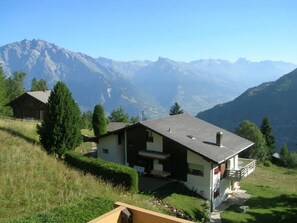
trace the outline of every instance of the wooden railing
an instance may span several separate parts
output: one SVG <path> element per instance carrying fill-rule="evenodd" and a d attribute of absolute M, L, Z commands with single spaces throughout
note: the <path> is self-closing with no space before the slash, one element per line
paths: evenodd
<path fill-rule="evenodd" d="M 256 160 L 239 158 L 238 161 L 239 165 L 239 169 L 238 170 L 234 169 L 227 169 L 226 172 L 226 178 L 232 180 L 239 181 L 241 180 L 250 174 L 255 170 L 256 164 Z"/>
<path fill-rule="evenodd" d="M 91 223 L 125 223 L 129 222 L 134 223 L 189 223 L 194 223 L 194 222 L 175 217 L 166 215 L 164 214 L 158 213 L 148 210 L 134 206 L 119 202 L 117 202 L 116 205 L 118 207 L 111 211 L 101 216 L 90 221 L 88 222 Z"/>

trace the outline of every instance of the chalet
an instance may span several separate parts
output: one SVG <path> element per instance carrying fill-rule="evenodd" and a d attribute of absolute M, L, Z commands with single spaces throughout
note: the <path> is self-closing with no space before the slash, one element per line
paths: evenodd
<path fill-rule="evenodd" d="M 14 100 L 10 102 L 10 103 L 6 105 L 9 106 L 13 109 L 13 116 L 16 118 L 25 119 L 29 119 L 42 120 L 43 118 L 46 103 L 47 103 L 51 91 L 30 91 L 23 94 Z"/>
<path fill-rule="evenodd" d="M 238 182 L 255 170 L 255 160 L 238 158 L 238 154 L 252 146 L 253 142 L 245 139 L 223 129 L 187 114 L 181 114 L 153 120 L 143 121 L 108 133 L 100 137 L 97 150 L 97 156 L 110 162 L 114 162 L 133 167 L 139 171 L 159 176 L 166 177 L 182 182 L 190 189 L 194 191 L 210 201 L 212 209 L 216 207 L 227 198 L 228 194 L 238 187 Z"/>

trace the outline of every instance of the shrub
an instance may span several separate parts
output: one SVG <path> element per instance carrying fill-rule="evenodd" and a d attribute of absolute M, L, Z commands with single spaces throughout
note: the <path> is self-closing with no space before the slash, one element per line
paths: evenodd
<path fill-rule="evenodd" d="M 60 207 L 44 212 L 36 213 L 32 215 L 24 217 L 7 222 L 8 223 L 12 222 L 17 223 L 42 222 L 55 223 L 57 222 L 64 223 L 74 222 L 81 223 L 87 222 L 99 216 L 108 212 L 113 209 L 114 202 L 110 200 L 102 198 L 90 198 L 86 199 L 79 203 Z"/>
<path fill-rule="evenodd" d="M 70 151 L 65 154 L 65 162 L 83 171 L 94 175 L 100 177 L 105 180 L 112 182 L 115 185 L 121 185 L 133 192 L 138 192 L 138 175 L 136 171 L 132 168 L 119 164 L 108 162 L 98 158 L 92 158 L 86 157 L 79 153 L 74 151 Z"/>
<path fill-rule="evenodd" d="M 268 167 L 272 166 L 272 163 L 268 160 L 266 160 L 263 162 L 264 166 Z"/>
<path fill-rule="evenodd" d="M 295 152 L 291 152 L 287 160 L 288 164 L 288 167 L 293 168 L 297 168 L 297 153 Z"/>

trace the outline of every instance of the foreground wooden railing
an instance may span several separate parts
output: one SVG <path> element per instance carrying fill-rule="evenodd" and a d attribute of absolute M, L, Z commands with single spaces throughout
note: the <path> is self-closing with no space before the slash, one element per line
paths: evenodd
<path fill-rule="evenodd" d="M 245 159 L 239 158 L 238 161 L 239 161 L 239 165 L 240 169 L 238 170 L 233 170 L 227 169 L 226 172 L 226 178 L 232 180 L 239 181 L 241 180 L 250 174 L 255 170 L 256 164 L 256 160 L 249 159 Z M 243 165 L 240 165 L 241 164 Z"/>
<path fill-rule="evenodd" d="M 191 221 L 186 220 L 155 212 L 134 206 L 119 202 L 117 202 L 116 205 L 117 207 L 113 210 L 89 222 L 90 223 L 194 223 Z"/>

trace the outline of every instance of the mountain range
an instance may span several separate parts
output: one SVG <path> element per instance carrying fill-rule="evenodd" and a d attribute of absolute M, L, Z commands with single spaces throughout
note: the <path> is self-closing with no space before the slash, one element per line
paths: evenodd
<path fill-rule="evenodd" d="M 5 73 L 10 75 L 15 71 L 23 71 L 27 74 L 25 80 L 25 88 L 29 89 L 33 78 L 46 80 L 51 89 L 58 80 L 65 82 L 82 110 L 93 110 L 94 106 L 99 103 L 103 105 L 108 114 L 114 108 L 121 107 L 132 116 L 138 116 L 143 109 L 148 115 L 153 117 L 161 113 L 165 113 L 165 110 L 149 95 L 144 92 L 120 73 L 102 65 L 95 59 L 82 53 L 75 53 L 45 41 L 39 40 L 23 40 L 23 41 L 10 44 L 0 47 L 0 59 Z"/>
<path fill-rule="evenodd" d="M 115 108 L 122 107 L 131 116 L 137 116 L 143 113 L 149 118 L 159 117 L 167 114 L 171 105 L 177 101 L 184 111 L 193 114 L 210 108 L 218 104 L 232 100 L 248 88 L 264 82 L 275 80 L 283 74 L 295 69 L 297 65 L 280 61 L 271 61 L 253 62 L 243 58 L 233 62 L 217 59 L 200 60 L 189 62 L 176 61 L 161 57 L 156 61 L 133 61 L 123 62 L 101 57 L 93 58 L 85 54 L 73 52 L 43 40 L 25 40 L 8 44 L 0 47 L 0 61 L 7 76 L 16 71 L 23 71 L 28 74 L 25 79 L 25 88 L 29 89 L 33 78 L 46 80 L 50 88 L 59 80 L 64 81 L 71 91 L 75 99 L 80 106 L 82 110 L 93 110 L 94 104 L 102 103 L 108 115 Z"/>
<path fill-rule="evenodd" d="M 198 117 L 232 131 L 244 120 L 249 120 L 260 126 L 263 119 L 266 115 L 269 119 L 273 130 L 273 134 L 276 136 L 277 146 L 279 149 L 282 144 L 287 144 L 290 150 L 294 150 L 297 151 L 297 68 L 291 72 L 283 76 L 276 81 L 264 83 L 258 86 L 249 89 L 232 101 L 218 105 L 211 109 L 198 113 Z"/>

